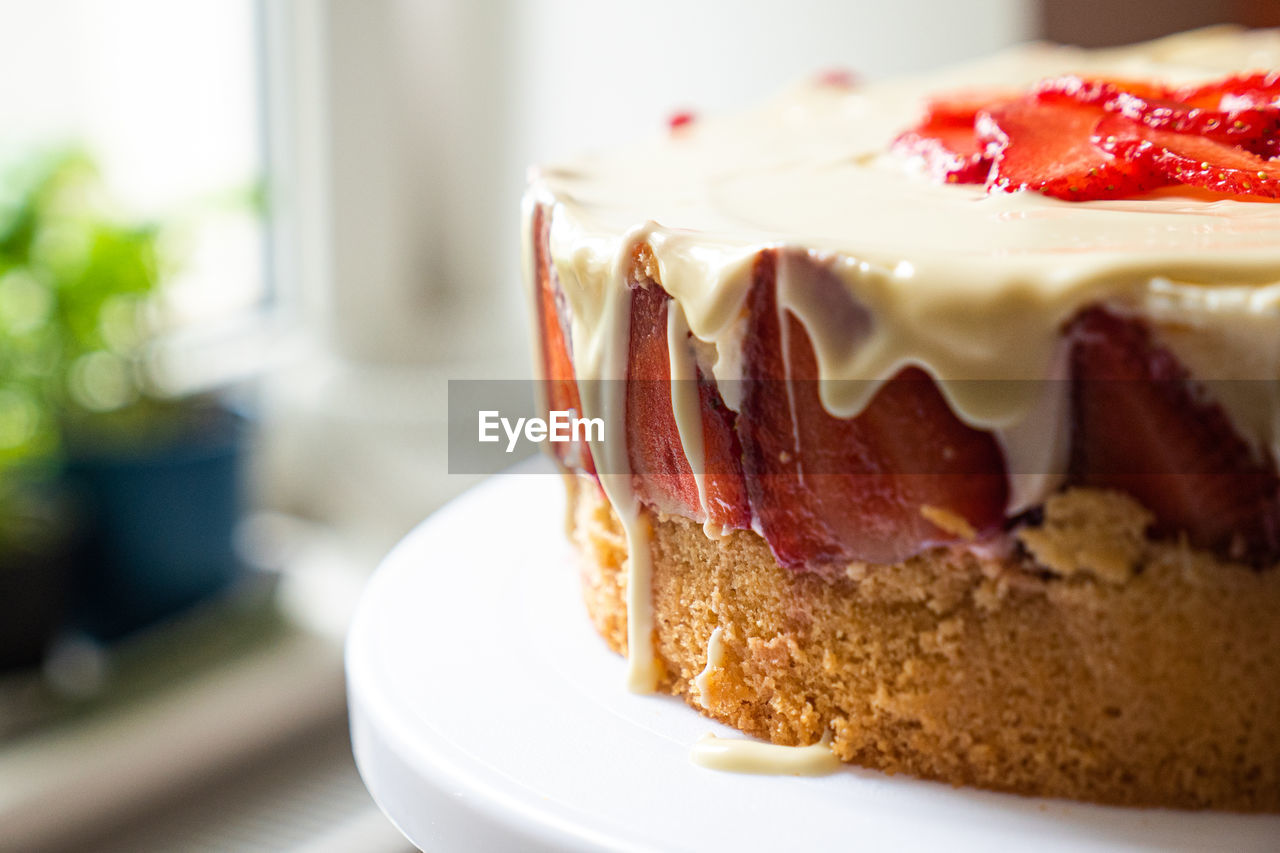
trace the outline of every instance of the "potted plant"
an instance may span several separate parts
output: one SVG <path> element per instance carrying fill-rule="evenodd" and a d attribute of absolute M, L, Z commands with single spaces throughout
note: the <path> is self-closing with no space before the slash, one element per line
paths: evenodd
<path fill-rule="evenodd" d="M 31 278 L 21 245 L 28 242 L 21 232 L 34 184 L 12 179 L 3 183 L 13 194 L 0 197 L 0 672 L 37 664 L 64 619 L 71 572 L 76 528 L 66 491 L 59 478 L 60 437 L 52 409 L 48 402 L 48 375 L 53 355 L 43 332 L 52 302 L 42 284 Z"/>
<path fill-rule="evenodd" d="M 53 481 L 8 470 L 0 483 L 0 672 L 32 666 L 40 661 L 56 633 L 65 621 L 67 596 L 73 571 L 74 527 L 65 496 Z"/>
<path fill-rule="evenodd" d="M 242 434 L 238 417 L 210 395 L 173 395 L 155 381 L 152 355 L 166 331 L 164 288 L 173 270 L 160 226 L 127 221 L 112 210 L 98 174 L 86 156 L 73 152 L 43 158 L 25 171 L 22 191 L 0 218 L 0 314 L 8 285 L 12 302 L 26 306 L 23 347 L 36 355 L 7 368 L 7 379 L 30 389 L 49 431 L 49 443 L 74 507 L 76 559 L 72 596 L 78 626 L 104 638 L 114 638 L 157 620 L 227 585 L 237 573 L 231 538 L 238 507 L 238 467 Z"/>

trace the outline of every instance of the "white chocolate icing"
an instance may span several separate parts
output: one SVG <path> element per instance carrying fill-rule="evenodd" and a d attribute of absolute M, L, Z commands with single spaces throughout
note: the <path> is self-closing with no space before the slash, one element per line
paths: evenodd
<path fill-rule="evenodd" d="M 718 538 L 722 533 L 711 519 L 708 510 L 701 408 L 696 378 L 696 366 L 694 352 L 688 338 L 690 332 L 682 310 L 678 303 L 671 303 L 668 312 L 668 354 L 670 366 L 672 410 L 679 438 L 696 484 L 700 511 L 702 515 L 704 531 L 710 538 Z"/>
<path fill-rule="evenodd" d="M 918 120 L 927 96 L 962 88 L 1027 86 L 1046 76 L 1074 72 L 1185 83 L 1239 71 L 1280 68 L 1280 32 L 1212 28 L 1129 48 L 1092 52 L 1035 43 L 947 71 L 853 88 L 814 84 L 796 88 L 752 111 L 694 122 L 660 138 L 538 170 L 530 194 L 551 201 L 550 251 L 571 316 L 572 357 L 583 388 L 621 386 L 625 374 L 629 300 L 624 273 L 636 242 L 647 241 L 672 302 L 668 333 L 674 375 L 689 376 L 693 366 L 675 338 L 690 330 L 701 346 L 715 348 L 713 373 L 732 409 L 751 262 L 763 247 L 805 253 L 836 278 L 848 304 L 840 311 L 797 285 L 785 251 L 778 272 L 778 308 L 798 318 L 814 343 L 823 405 L 836 416 L 855 417 L 882 382 L 908 364 L 930 372 L 960 419 L 998 436 L 1011 477 L 1009 512 L 1035 505 L 1057 485 L 1067 440 L 1063 414 L 1061 325 L 1083 306 L 1100 301 L 1150 317 L 1157 335 L 1199 378 L 1269 380 L 1266 395 L 1247 382 L 1221 400 L 1245 436 L 1280 458 L 1280 398 L 1280 207 L 1266 200 L 1247 201 L 1170 188 L 1132 200 L 1065 202 L 1030 192 L 987 194 L 982 187 L 936 183 L 889 149 L 892 138 Z M 632 685 L 653 684 L 647 541 L 627 472 L 620 400 L 603 393 L 583 393 L 583 414 L 612 424 L 601 447 L 601 482 L 627 530 Z M 707 509 L 696 393 L 673 393 L 677 424 Z M 865 327 L 850 328 L 853 316 L 869 318 Z"/>
<path fill-rule="evenodd" d="M 741 738 L 723 738 L 706 733 L 691 748 L 690 760 L 702 767 L 721 771 L 750 774 L 812 776 L 827 775 L 841 769 L 842 763 L 831 750 L 827 736 L 815 744 L 803 747 L 790 747 Z"/>
<path fill-rule="evenodd" d="M 632 247 L 646 238 L 643 227 L 627 235 L 609 270 L 609 280 L 599 289 L 604 297 L 591 303 L 590 313 L 580 312 L 575 305 L 572 330 L 574 367 L 579 379 L 579 392 L 584 415 L 603 418 L 605 425 L 603 439 L 588 442 L 592 456 L 597 462 L 598 480 L 624 528 L 627 552 L 626 573 L 628 660 L 627 686 L 635 692 L 651 692 L 657 686 L 658 668 L 652 643 L 653 621 L 651 578 L 650 530 L 632 485 L 625 432 L 625 383 L 621 381 L 582 381 L 590 378 L 625 377 L 628 357 L 630 293 L 626 282 Z M 588 282 L 578 277 L 583 270 L 572 265 L 562 266 L 557 258 L 556 265 L 565 294 L 580 292 Z M 607 334 L 584 335 L 584 323 L 608 330 Z"/>
<path fill-rule="evenodd" d="M 708 699 L 711 675 L 718 669 L 723 668 L 724 660 L 723 629 L 718 625 L 712 632 L 708 640 L 706 663 L 703 670 L 694 679 L 694 685 L 699 703 L 705 708 L 709 708 Z"/>

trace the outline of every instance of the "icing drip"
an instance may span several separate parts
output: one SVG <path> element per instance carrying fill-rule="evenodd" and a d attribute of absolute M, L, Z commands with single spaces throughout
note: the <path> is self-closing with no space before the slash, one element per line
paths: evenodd
<path fill-rule="evenodd" d="M 703 515 L 703 530 L 711 538 L 719 538 L 724 532 L 711 520 L 707 500 L 705 462 L 702 431 L 703 427 L 694 352 L 689 339 L 690 333 L 682 308 L 673 301 L 668 307 L 668 352 L 671 369 L 671 396 L 673 413 L 679 439 L 696 484 L 700 510 Z"/>
<path fill-rule="evenodd" d="M 650 540 L 651 532 L 634 488 L 627 450 L 625 410 L 631 299 L 627 278 L 633 248 L 645 239 L 646 226 L 635 230 L 624 239 L 603 287 L 597 288 L 598 299 L 574 312 L 572 327 L 573 356 L 584 417 L 602 417 L 605 427 L 602 440 L 592 439 L 589 444 L 600 483 L 624 530 L 627 557 L 625 567 L 627 607 L 627 687 L 634 692 L 652 692 L 656 687 L 659 673 L 653 646 L 653 623 Z M 562 280 L 581 286 L 578 268 L 560 268 Z"/>
<path fill-rule="evenodd" d="M 707 733 L 699 739 L 691 749 L 690 760 L 700 766 L 715 770 L 749 774 L 812 776 L 827 775 L 841 769 L 842 763 L 829 747 L 829 734 L 817 743 L 806 747 L 791 747 L 738 738 L 723 738 Z"/>
<path fill-rule="evenodd" d="M 710 687 L 710 678 L 713 672 L 724 666 L 724 649 L 722 640 L 723 632 L 721 627 L 717 626 L 708 639 L 706 664 L 704 668 L 694 680 L 694 685 L 698 695 L 698 700 L 704 707 L 709 708 L 708 698 Z"/>

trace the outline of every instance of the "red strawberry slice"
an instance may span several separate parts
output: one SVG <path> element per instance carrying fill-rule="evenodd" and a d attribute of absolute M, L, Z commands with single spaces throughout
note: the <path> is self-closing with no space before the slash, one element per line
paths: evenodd
<path fill-rule="evenodd" d="M 988 190 L 1013 191 L 1031 189 L 1056 198 L 1074 201 L 1131 196 L 1163 184 L 1140 160 L 1120 158 L 1097 147 L 1091 140 L 1095 126 L 1105 114 L 1101 108 L 1068 100 L 1046 100 L 1028 97 L 979 113 L 976 125 L 978 137 L 994 160 L 988 184 Z"/>
<path fill-rule="evenodd" d="M 567 306 L 563 305 L 558 281 L 549 251 L 550 220 L 549 207 L 539 204 L 534 208 L 531 221 L 533 257 L 532 262 L 535 273 L 538 338 L 545 402 L 549 410 L 583 412 L 569 349 Z M 584 441 L 548 443 L 560 462 L 570 468 L 576 468 L 594 476 L 595 470 L 589 447 Z"/>
<path fill-rule="evenodd" d="M 1069 477 L 1077 484 L 1126 491 L 1157 515 L 1156 533 L 1168 536 L 1184 533 L 1194 545 L 1221 550 L 1232 558 L 1263 563 L 1274 560 L 1280 548 L 1280 482 L 1270 461 L 1259 461 L 1218 405 L 1204 401 L 1203 394 L 1173 355 L 1155 343 L 1144 324 L 1093 307 L 1080 314 L 1065 332 L 1071 344 L 1073 427 Z"/>
<path fill-rule="evenodd" d="M 958 533 L 937 528 L 925 515 L 950 514 L 964 521 L 980 535 L 1000 528 L 1007 492 L 1001 452 L 990 434 L 971 429 L 956 419 L 933 381 L 919 369 L 908 367 L 884 385 L 858 417 L 847 420 L 830 415 L 819 400 L 816 359 L 804 327 L 789 313 L 780 318 L 776 298 L 778 251 L 766 251 L 757 256 L 749 302 L 749 328 L 745 339 L 743 400 L 737 425 L 742 444 L 746 483 L 758 528 L 781 564 L 797 570 L 856 560 L 884 563 L 901 561 L 933 545 L 956 541 Z M 810 265 L 791 274 L 791 284 L 814 288 L 813 299 L 828 294 L 834 309 L 848 311 L 847 294 L 829 272 L 800 256 L 786 261 Z"/>
<path fill-rule="evenodd" d="M 1224 79 L 1196 86 L 1183 87 L 1176 94 L 1177 99 L 1194 106 L 1212 109 L 1227 110 L 1268 107 L 1275 107 L 1280 101 L 1280 72 L 1272 71 L 1243 75 L 1234 75 Z"/>
<path fill-rule="evenodd" d="M 1044 79 L 1032 88 L 1034 94 L 1043 99 L 1065 98 L 1106 108 L 1121 94 L 1128 94 L 1135 97 L 1155 101 L 1176 101 L 1176 95 L 1171 89 L 1156 82 L 1113 78 L 1086 77 L 1078 75 L 1063 75 Z"/>
<path fill-rule="evenodd" d="M 1099 123 L 1094 133 L 1096 145 L 1134 163 L 1148 164 L 1171 181 L 1221 192 L 1272 198 L 1280 198 L 1280 161 L 1267 160 L 1241 148 L 1204 137 L 1158 130 L 1110 115 Z"/>
<path fill-rule="evenodd" d="M 631 289 L 625 417 L 628 458 L 638 497 L 661 511 L 693 517 L 699 509 L 697 486 L 682 446 L 673 412 L 667 326 L 669 297 L 655 282 L 633 272 L 629 285 Z"/>
<path fill-rule="evenodd" d="M 697 377 L 703 426 L 704 485 L 706 494 L 707 519 L 725 529 L 750 529 L 752 521 L 750 503 L 742 468 L 742 451 L 736 428 L 737 415 L 726 405 L 712 378 L 704 376 L 700 368 Z"/>
<path fill-rule="evenodd" d="M 652 260 L 647 247 L 641 246 L 636 252 L 628 282 L 631 292 L 626 400 L 626 435 L 628 455 L 637 495 L 651 507 L 704 522 L 696 481 L 683 445 L 673 411 L 668 326 L 670 297 L 652 275 Z M 713 383 L 698 374 L 698 388 L 702 420 L 703 460 L 706 475 L 707 511 L 710 520 L 726 528 L 742 529 L 750 526 L 749 504 L 741 473 L 740 450 L 733 427 L 734 413 L 725 406 Z"/>
<path fill-rule="evenodd" d="M 1034 88 L 1039 98 L 1048 100 L 1065 99 L 1098 106 L 1154 128 L 1209 137 L 1236 144 L 1252 142 L 1274 134 L 1280 126 L 1280 111 L 1242 103 L 1230 108 L 1188 103 L 1180 99 L 1178 94 L 1158 84 L 1133 81 L 1117 81 L 1068 75 L 1044 80 Z"/>
<path fill-rule="evenodd" d="M 950 183 L 984 183 L 990 171 L 991 161 L 975 134 L 974 125 L 977 114 L 992 105 L 1006 102 L 1016 96 L 1006 90 L 976 89 L 953 92 L 930 99 L 926 106 L 926 115 L 921 123 L 898 136 L 893 143 L 893 149 L 907 156 L 921 159 L 927 172 L 937 180 Z"/>
<path fill-rule="evenodd" d="M 936 180 L 951 183 L 981 183 L 985 181 L 990 170 L 991 162 L 978 142 L 972 124 L 963 125 L 940 121 L 927 121 L 915 128 L 898 135 L 893 144 L 894 150 L 907 156 L 920 158 L 928 174 Z"/>
<path fill-rule="evenodd" d="M 954 91 L 930 98 L 926 105 L 925 119 L 921 124 L 932 125 L 948 124 L 972 128 L 978 113 L 993 106 L 1019 98 L 1018 93 L 1003 89 L 968 89 Z"/>
<path fill-rule="evenodd" d="M 1280 133 L 1260 139 L 1243 146 L 1241 146 L 1265 160 L 1269 160 L 1280 157 Z"/>

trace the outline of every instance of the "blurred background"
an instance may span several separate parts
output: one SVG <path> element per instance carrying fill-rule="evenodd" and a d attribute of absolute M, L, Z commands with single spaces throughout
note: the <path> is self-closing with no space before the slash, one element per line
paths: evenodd
<path fill-rule="evenodd" d="M 398 537 L 472 480 L 446 474 L 446 380 L 529 376 L 520 267 L 519 202 L 526 165 L 659 130 L 674 110 L 716 111 L 740 106 L 818 70 L 846 68 L 866 78 L 935 67 L 1039 36 L 1086 45 L 1116 44 L 1219 21 L 1280 25 L 1273 1 L 1108 3 L 1101 0 L 900 0 L 892 4 L 807 0 L 650 0 L 642 7 L 579 0 L 2 0 L 0 67 L 0 743 L 0 850 L 406 850 L 359 784 L 346 739 L 341 638 L 363 580 Z"/>

